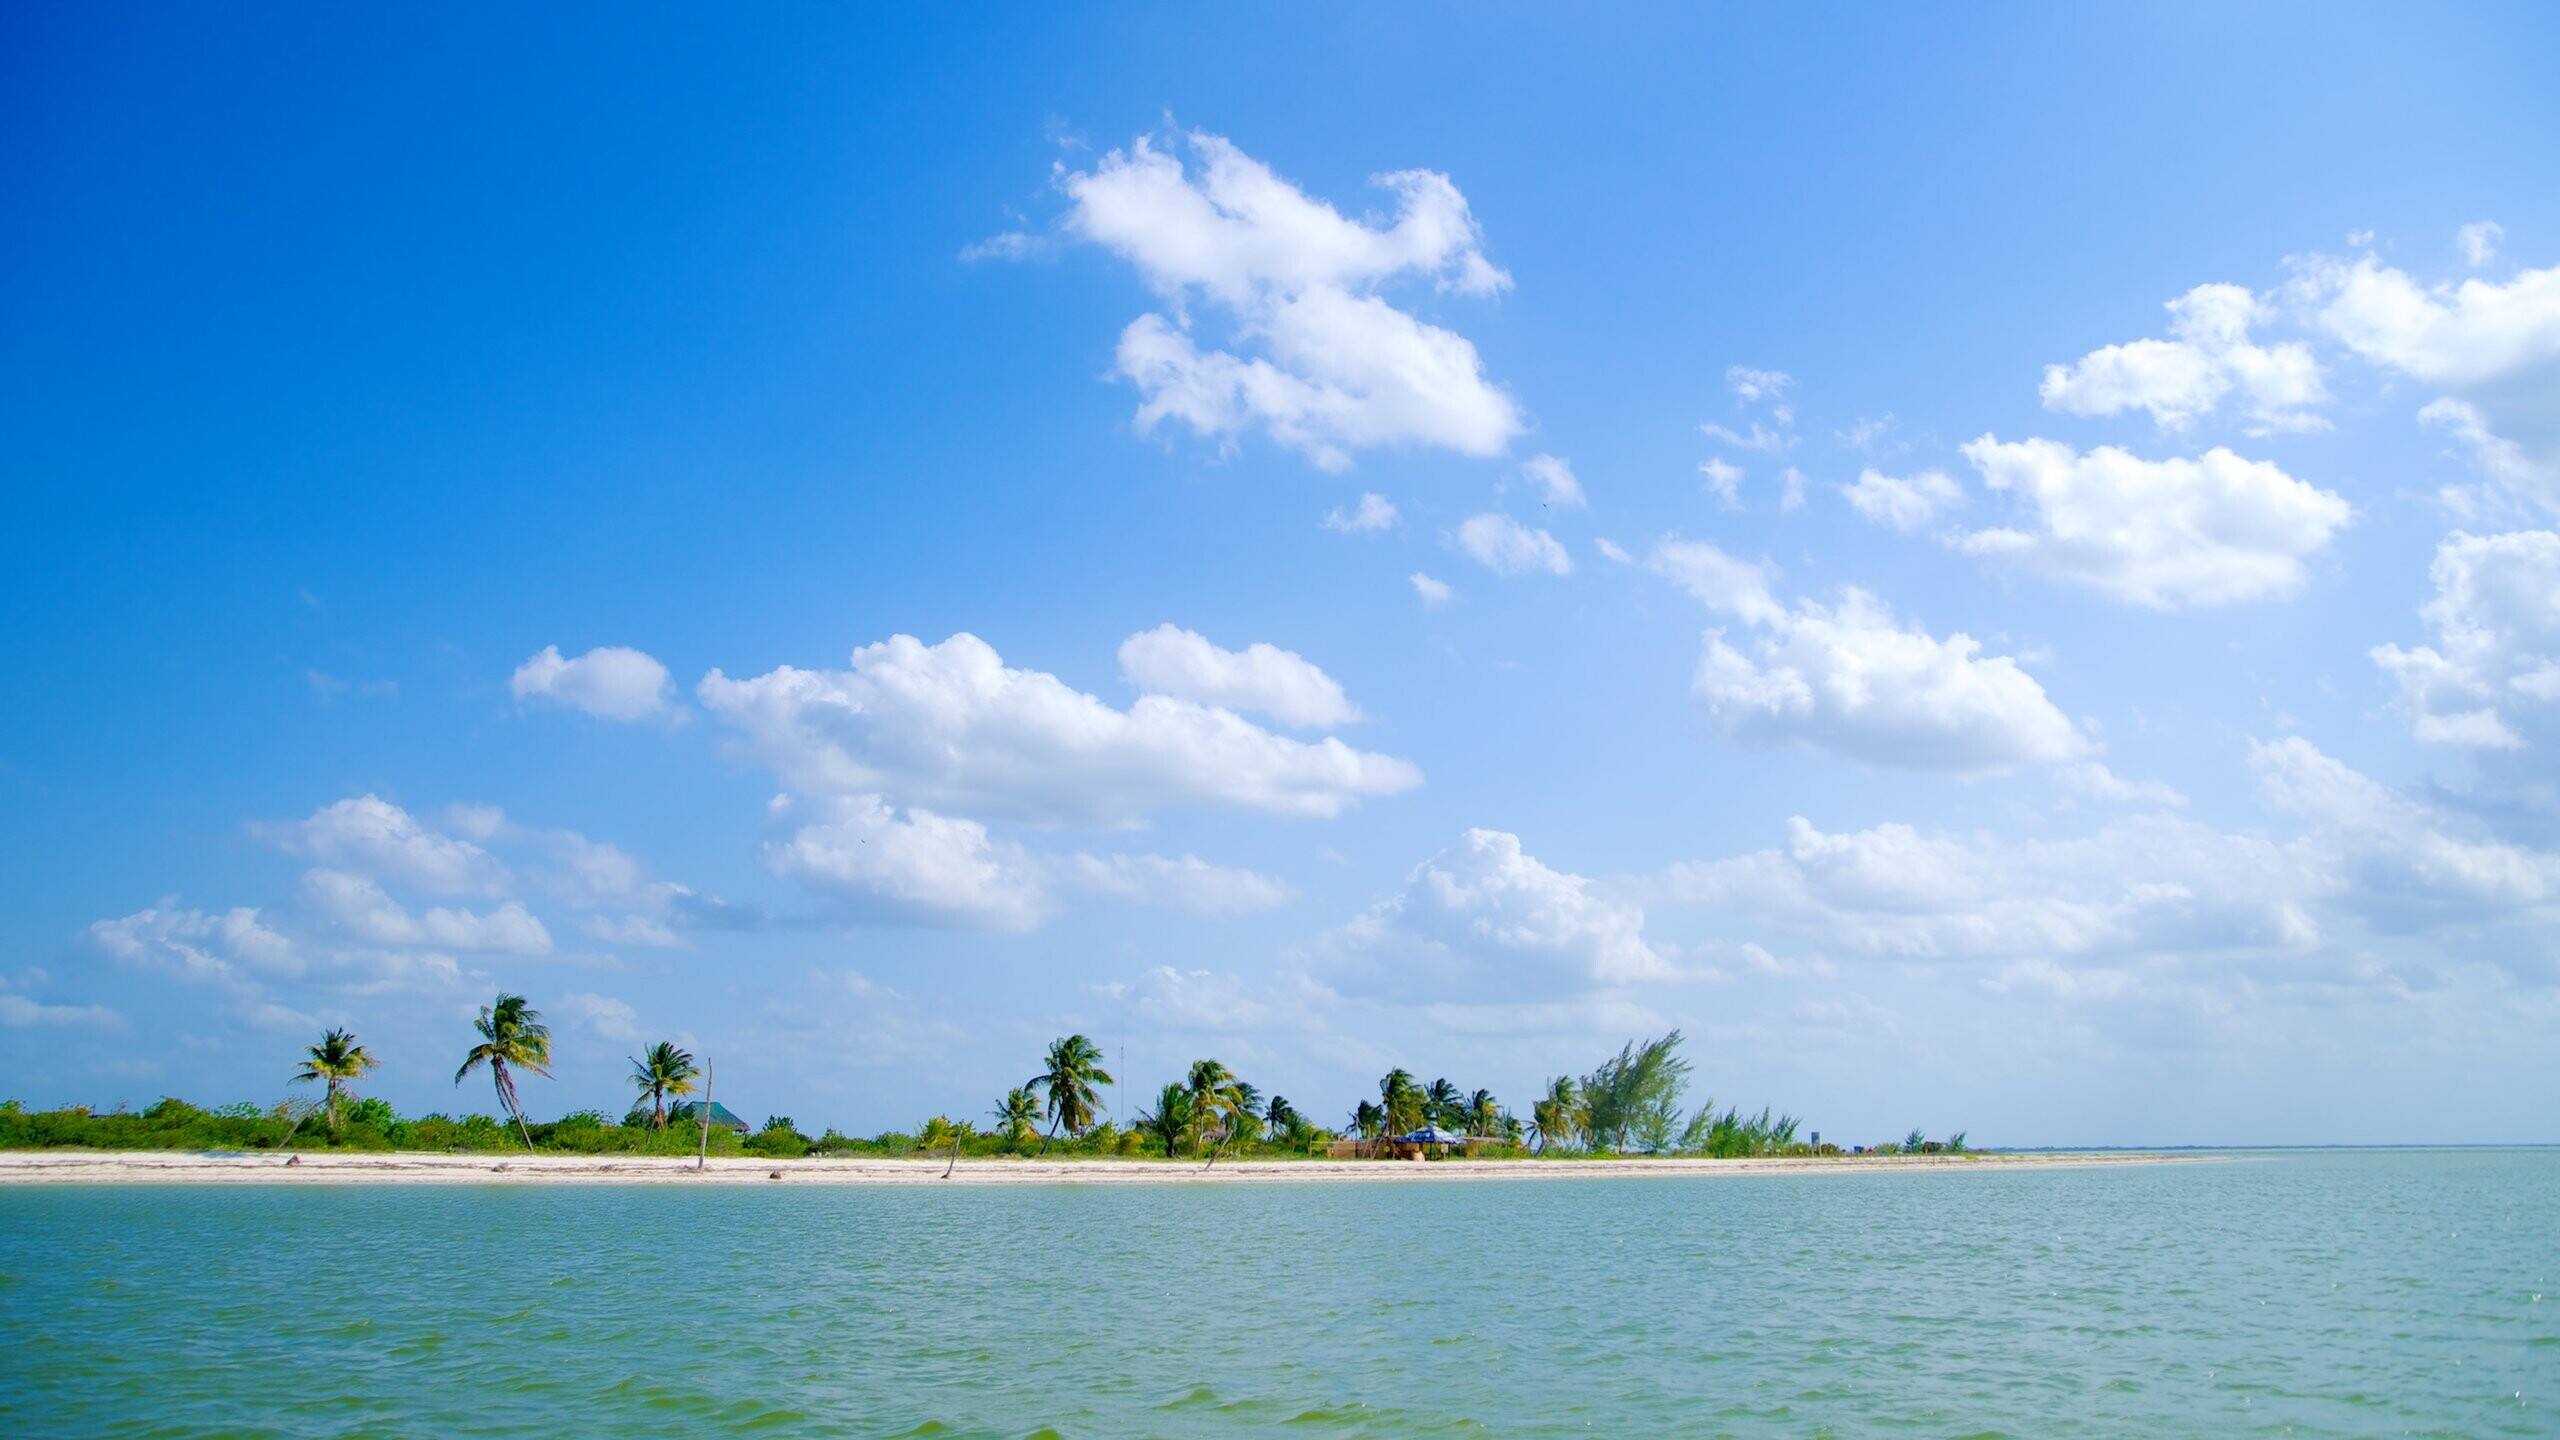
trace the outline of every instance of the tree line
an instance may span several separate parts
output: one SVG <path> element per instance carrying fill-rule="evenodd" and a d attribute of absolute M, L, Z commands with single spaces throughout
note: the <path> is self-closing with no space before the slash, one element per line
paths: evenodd
<path fill-rule="evenodd" d="M 357 1098 L 352 1087 L 379 1064 L 349 1030 L 334 1027 L 306 1049 L 290 1080 L 321 1088 L 316 1102 L 203 1110 L 169 1098 L 139 1115 L 96 1116 L 83 1109 L 32 1114 L 13 1101 L 0 1106 L 0 1146 L 177 1147 L 184 1143 L 270 1148 L 297 1143 L 346 1143 L 361 1148 L 492 1149 L 499 1143 L 583 1153 L 908 1154 L 948 1155 L 952 1167 L 964 1153 L 1150 1155 L 1215 1163 L 1232 1155 L 1307 1155 L 1346 1135 L 1378 1140 L 1435 1131 L 1479 1155 L 1696 1155 L 1723 1158 L 1841 1153 L 1843 1147 L 1800 1136 L 1796 1115 L 1685 1101 L 1692 1069 L 1680 1030 L 1628 1044 L 1587 1074 L 1552 1077 L 1524 1122 L 1487 1090 L 1393 1068 L 1349 1111 L 1339 1131 L 1319 1124 L 1282 1095 L 1265 1093 L 1215 1058 L 1199 1059 L 1121 1124 L 1104 1114 L 1103 1090 L 1116 1084 L 1095 1041 L 1078 1033 L 1049 1044 L 1037 1072 L 1001 1095 L 982 1129 L 975 1120 L 935 1114 L 913 1130 L 860 1139 L 831 1130 L 812 1138 L 779 1114 L 748 1135 L 706 1123 L 669 1128 L 706 1076 L 693 1055 L 673 1041 L 657 1041 L 629 1059 L 634 1100 L 618 1124 L 596 1110 L 537 1125 L 523 1112 L 518 1077 L 551 1075 L 553 1032 L 523 996 L 503 992 L 479 1011 L 453 1083 L 487 1072 L 504 1121 L 485 1116 L 400 1118 L 381 1100 Z M 1933 1142 L 1916 1128 L 1900 1140 L 1854 1150 L 1962 1153 L 1964 1132 Z"/>

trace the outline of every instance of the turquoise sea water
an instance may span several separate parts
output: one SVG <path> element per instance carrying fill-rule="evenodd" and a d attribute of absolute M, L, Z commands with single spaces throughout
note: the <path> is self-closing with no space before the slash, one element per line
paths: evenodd
<path fill-rule="evenodd" d="M 2012 1172 L 1131 1188 L 159 1187 L 0 1190 L 0 1434 L 21 1435 L 768 1433 L 778 1435 L 1663 1434 L 1814 1435 L 2560 1435 L 2560 1150 L 2285 1153 L 2186 1165 Z"/>

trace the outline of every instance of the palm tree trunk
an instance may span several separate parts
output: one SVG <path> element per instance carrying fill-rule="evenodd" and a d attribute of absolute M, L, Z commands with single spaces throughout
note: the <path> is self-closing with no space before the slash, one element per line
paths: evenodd
<path fill-rule="evenodd" d="M 339 1127 L 339 1111 L 340 1079 L 333 1074 L 327 1081 L 327 1107 L 329 1128 L 334 1136 Z"/>
<path fill-rule="evenodd" d="M 493 1059 L 491 1063 L 495 1087 L 506 1111 L 519 1127 L 520 1137 L 530 1155 L 534 1149 L 526 1123 L 520 1109 L 511 1077 L 502 1062 Z"/>
<path fill-rule="evenodd" d="M 951 1157 L 942 1178 L 949 1179 L 956 1168 L 956 1163 L 961 1151 L 962 1139 L 955 1131 L 952 1146 Z"/>

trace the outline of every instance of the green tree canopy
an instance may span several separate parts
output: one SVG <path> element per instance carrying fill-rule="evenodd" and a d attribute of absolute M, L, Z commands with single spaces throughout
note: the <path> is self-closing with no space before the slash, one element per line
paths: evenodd
<path fill-rule="evenodd" d="M 320 1042 L 308 1048 L 303 1066 L 292 1078 L 294 1083 L 325 1082 L 327 1122 L 333 1134 L 339 1127 L 339 1103 L 347 1083 L 376 1068 L 378 1063 L 346 1028 L 334 1028 L 327 1031 Z"/>

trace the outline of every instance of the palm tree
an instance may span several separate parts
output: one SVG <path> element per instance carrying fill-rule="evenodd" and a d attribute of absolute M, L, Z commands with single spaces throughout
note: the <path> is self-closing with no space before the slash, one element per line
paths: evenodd
<path fill-rule="evenodd" d="M 1301 1123 L 1301 1118 L 1285 1097 L 1275 1094 L 1270 1100 L 1264 1114 L 1265 1135 L 1275 1138 L 1295 1134 Z"/>
<path fill-rule="evenodd" d="M 928 1155 L 946 1143 L 951 1147 L 951 1155 L 942 1178 L 949 1178 L 955 1169 L 963 1145 L 974 1133 L 974 1124 L 966 1121 L 954 1121 L 945 1116 L 937 1115 L 928 1121 L 920 1134 L 918 1144 Z"/>
<path fill-rule="evenodd" d="M 1548 1093 L 1534 1104 L 1532 1114 L 1533 1127 L 1537 1133 L 1537 1148 L 1541 1154 L 1552 1145 L 1571 1145 L 1582 1129 L 1583 1101 L 1579 1086 L 1571 1075 L 1552 1079 Z"/>
<path fill-rule="evenodd" d="M 1354 1132 L 1368 1138 L 1377 1138 L 1383 1129 L 1385 1122 L 1385 1111 L 1378 1103 L 1364 1099 L 1355 1106 L 1350 1118 L 1350 1125 Z"/>
<path fill-rule="evenodd" d="M 1039 1104 L 1027 1087 L 1015 1087 L 1008 1091 L 992 1114 L 1005 1141 L 1018 1149 L 1028 1144 L 1036 1133 Z"/>
<path fill-rule="evenodd" d="M 1465 1128 L 1464 1104 L 1457 1087 L 1444 1077 L 1433 1081 L 1424 1094 L 1425 1117 L 1431 1123 L 1457 1128 Z"/>
<path fill-rule="evenodd" d="M 1500 1133 L 1502 1117 L 1501 1109 L 1490 1090 L 1480 1088 L 1472 1094 L 1462 1109 L 1465 1130 L 1471 1135 L 1481 1137 L 1494 1137 Z"/>
<path fill-rule="evenodd" d="M 1262 1138 L 1261 1114 L 1264 1101 L 1257 1086 L 1239 1080 L 1235 1085 L 1236 1112 L 1229 1127 L 1233 1138 L 1242 1141 L 1254 1141 Z"/>
<path fill-rule="evenodd" d="M 1169 1082 L 1162 1089 L 1153 1112 L 1141 1110 L 1136 1118 L 1135 1128 L 1163 1145 L 1166 1158 L 1174 1158 L 1179 1144 L 1191 1131 L 1193 1119 L 1190 1090 L 1182 1082 Z"/>
<path fill-rule="evenodd" d="M 483 1063 L 492 1071 L 494 1086 L 504 1108 L 515 1121 L 529 1152 L 533 1147 L 517 1098 L 512 1069 L 522 1069 L 547 1077 L 550 1058 L 550 1032 L 523 996 L 500 993 L 493 1006 L 484 1006 L 474 1024 L 483 1042 L 470 1050 L 454 1078 L 457 1085 Z"/>
<path fill-rule="evenodd" d="M 1220 1062 L 1214 1059 L 1195 1060 L 1189 1073 L 1187 1091 L 1194 1133 L 1195 1153 L 1208 1146 L 1213 1130 L 1221 1147 L 1251 1116 L 1253 1107 L 1245 1086 Z M 1216 1154 L 1209 1155 L 1209 1164 L 1213 1165 Z"/>
<path fill-rule="evenodd" d="M 1401 1135 L 1420 1128 L 1424 1118 L 1425 1096 L 1410 1072 L 1396 1067 L 1380 1081 L 1380 1103 L 1382 1123 L 1388 1133 Z"/>
<path fill-rule="evenodd" d="M 1051 1121 L 1050 1140 L 1062 1129 L 1071 1137 L 1079 1137 L 1094 1123 L 1099 1107 L 1096 1087 L 1115 1083 L 1113 1077 L 1100 1067 L 1103 1057 L 1098 1045 L 1079 1033 L 1054 1041 L 1048 1049 L 1045 1072 L 1030 1079 L 1027 1088 L 1036 1095 L 1045 1095 L 1045 1109 Z"/>
<path fill-rule="evenodd" d="M 671 1042 L 661 1041 L 650 1047 L 643 1057 L 632 1058 L 632 1082 L 651 1099 L 653 1127 L 663 1130 L 668 1122 L 667 1097 L 693 1093 L 694 1079 L 699 1073 L 692 1055 Z"/>
<path fill-rule="evenodd" d="M 326 1104 L 329 1129 L 335 1134 L 339 1123 L 339 1104 L 345 1084 L 375 1068 L 378 1063 L 362 1045 L 356 1043 L 350 1030 L 334 1028 L 327 1031 L 319 1044 L 309 1047 L 303 1067 L 292 1079 L 294 1083 L 321 1081 L 326 1083 Z"/>

